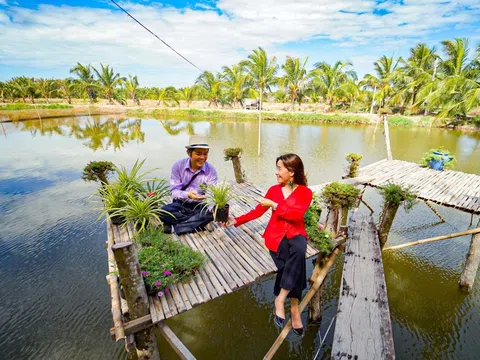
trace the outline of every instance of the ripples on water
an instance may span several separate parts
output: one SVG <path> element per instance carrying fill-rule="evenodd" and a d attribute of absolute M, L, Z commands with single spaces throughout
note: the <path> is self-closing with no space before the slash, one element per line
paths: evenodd
<path fill-rule="evenodd" d="M 205 134 L 213 146 L 209 160 L 217 167 L 221 178 L 233 180 L 232 164 L 224 162 L 221 149 L 241 145 L 245 150 L 242 161 L 249 180 L 266 188 L 273 183 L 274 159 L 280 153 L 295 151 L 303 157 L 312 185 L 340 178 L 343 172 L 345 153 L 362 152 L 365 164 L 382 159 L 385 152 L 381 132 L 375 138 L 370 127 L 353 127 L 276 124 L 263 124 L 263 156 L 256 158 L 256 123 L 226 123 L 118 120 L 117 119 L 64 119 L 3 125 L 7 135 L 0 139 L 0 320 L 0 359 L 113 359 L 125 357 L 121 344 L 115 344 L 108 335 L 111 322 L 109 289 L 105 279 L 108 270 L 105 248 L 106 233 L 104 223 L 94 221 L 97 216 L 87 198 L 97 187 L 79 180 L 83 167 L 90 160 L 107 160 L 129 166 L 138 158 L 148 157 L 146 167 L 159 167 L 158 175 L 167 177 L 172 162 L 185 154 L 183 146 L 187 141 L 189 132 Z M 469 237 L 463 237 L 384 253 L 384 262 L 397 359 L 477 359 L 480 351 L 480 297 L 478 280 L 471 295 L 459 293 L 457 283 L 469 245 Z M 273 275 L 234 293 L 210 302 L 168 321 L 169 325 L 198 359 L 256 359 L 264 355 L 278 334 L 272 324 Z M 428 148 L 444 145 L 456 153 L 460 170 L 480 173 L 479 135 L 420 129 L 407 130 L 394 128 L 391 135 L 394 156 L 414 162 Z M 424 204 L 418 204 L 409 214 L 399 211 L 389 241 L 392 245 L 466 229 L 471 217 L 454 210 L 436 207 L 448 221 L 437 225 L 438 219 Z M 305 337 L 301 340 L 290 335 L 275 357 L 281 359 L 311 359 L 318 350 L 317 326 L 309 326 Z M 336 312 L 342 267 L 340 258 L 332 269 L 324 290 L 323 320 L 320 329 L 323 335 Z M 333 336 L 332 327 L 320 352 L 319 359 L 329 358 Z M 382 199 L 372 190 L 368 190 L 365 198 L 378 212 Z M 177 358 L 168 344 L 160 337 L 161 354 L 164 359 Z M 308 272 L 313 264 L 308 261 Z"/>

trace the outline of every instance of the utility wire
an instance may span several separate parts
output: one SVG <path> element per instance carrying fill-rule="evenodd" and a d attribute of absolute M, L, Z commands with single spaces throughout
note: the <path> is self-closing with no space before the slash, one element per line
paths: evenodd
<path fill-rule="evenodd" d="M 131 18 L 146 30 L 154 36 L 164 44 L 187 62 L 193 66 L 198 70 L 203 72 L 203 70 L 201 69 L 173 48 L 167 43 L 159 37 L 144 25 L 123 8 L 116 2 L 113 0 L 109 0 L 113 3 L 121 10 L 124 12 Z"/>

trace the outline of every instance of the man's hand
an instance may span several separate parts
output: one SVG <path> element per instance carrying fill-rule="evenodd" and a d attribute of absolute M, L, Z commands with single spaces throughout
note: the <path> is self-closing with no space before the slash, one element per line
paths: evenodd
<path fill-rule="evenodd" d="M 256 198 L 258 199 L 254 199 L 258 202 L 263 206 L 266 207 L 273 207 L 277 204 L 276 203 L 269 199 L 265 198 Z"/>
<path fill-rule="evenodd" d="M 187 195 L 190 199 L 195 200 L 203 200 L 207 197 L 204 195 L 200 195 L 195 191 L 193 190 L 189 192 L 188 191 Z"/>

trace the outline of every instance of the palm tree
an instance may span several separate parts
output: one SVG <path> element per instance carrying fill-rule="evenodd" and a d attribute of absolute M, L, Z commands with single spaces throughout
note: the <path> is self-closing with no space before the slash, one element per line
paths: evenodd
<path fill-rule="evenodd" d="M 447 56 L 445 60 L 440 64 L 440 69 L 439 80 L 435 82 L 421 93 L 419 101 L 427 100 L 431 107 L 437 107 L 441 110 L 437 118 L 464 116 L 472 109 L 480 105 L 480 68 L 479 64 L 480 54 L 480 48 L 477 49 L 474 59 L 470 61 L 469 54 L 468 39 L 456 38 L 455 41 L 448 40 L 442 41 L 443 49 Z"/>
<path fill-rule="evenodd" d="M 49 104 L 49 98 L 53 92 L 54 92 L 58 89 L 56 89 L 56 84 L 54 80 L 40 78 L 35 81 L 38 91 L 41 97 L 45 98 L 47 104 L 48 102 Z"/>
<path fill-rule="evenodd" d="M 188 87 L 182 88 L 178 90 L 176 95 L 178 99 L 185 102 L 187 106 L 187 108 L 189 107 L 191 102 L 194 100 L 196 95 L 197 89 L 194 85 L 193 87 Z"/>
<path fill-rule="evenodd" d="M 70 69 L 70 73 L 74 73 L 79 77 L 76 79 L 75 86 L 82 95 L 83 97 L 85 94 L 88 96 L 90 103 L 94 102 L 96 98 L 96 94 L 95 89 L 98 87 L 93 75 L 92 71 L 92 67 L 89 65 L 83 65 L 80 63 L 78 61 L 76 66 Z"/>
<path fill-rule="evenodd" d="M 132 100 L 134 104 L 140 106 L 140 102 L 137 96 L 137 92 L 139 85 L 139 83 L 136 75 L 132 77 L 129 73 L 129 78 L 125 80 L 124 84 L 128 95 Z"/>
<path fill-rule="evenodd" d="M 351 62 L 347 61 L 343 62 L 338 60 L 333 66 L 325 62 L 321 62 L 314 64 L 315 69 L 313 72 L 315 77 L 312 81 L 311 86 L 318 89 L 323 97 L 326 104 L 332 107 L 336 97 L 343 96 L 348 89 L 352 87 L 353 83 L 357 80 L 357 76 L 354 70 L 349 68 L 353 66 Z"/>
<path fill-rule="evenodd" d="M 12 78 L 11 82 L 12 90 L 15 96 L 22 98 L 24 103 L 26 103 L 26 98 L 29 97 L 33 105 L 35 103 L 34 98 L 36 94 L 37 90 L 34 78 L 28 78 L 24 76 L 16 77 Z"/>
<path fill-rule="evenodd" d="M 101 65 L 101 69 L 100 73 L 95 67 L 92 67 L 95 72 L 97 76 L 100 87 L 103 89 L 105 96 L 109 104 L 113 104 L 114 92 L 116 87 L 120 85 L 125 81 L 125 77 L 120 77 L 119 73 L 114 73 L 114 70 L 107 65 L 99 64 Z"/>
<path fill-rule="evenodd" d="M 258 142 L 258 155 L 260 155 L 261 123 L 261 116 L 263 97 L 263 93 L 265 89 L 270 91 L 270 87 L 275 84 L 277 80 L 275 76 L 278 70 L 275 57 L 268 59 L 266 52 L 261 46 L 257 49 L 253 50 L 253 54 L 248 55 L 248 60 L 241 63 L 246 67 L 249 76 L 255 88 L 259 90 L 260 94 L 259 119 Z"/>
<path fill-rule="evenodd" d="M 303 63 L 297 58 L 287 57 L 285 64 L 282 65 L 282 69 L 284 70 L 285 74 L 284 76 L 279 78 L 278 82 L 285 90 L 292 104 L 292 110 L 294 107 L 295 102 L 298 102 L 300 108 L 301 102 L 305 95 L 305 91 L 307 87 L 309 80 L 313 77 L 314 73 L 313 71 L 307 72 L 306 68 L 306 64 L 308 60 L 308 56 Z"/>
<path fill-rule="evenodd" d="M 195 84 L 199 86 L 202 91 L 204 96 L 209 102 L 208 107 L 213 104 L 216 108 L 218 105 L 218 103 L 221 96 L 221 89 L 222 83 L 220 73 L 215 76 L 210 71 L 204 71 L 196 80 Z"/>
<path fill-rule="evenodd" d="M 222 73 L 223 72 L 221 76 L 226 90 L 227 100 L 233 103 L 233 107 L 243 106 L 243 101 L 247 96 L 249 89 L 249 85 L 248 78 L 244 72 L 244 66 L 241 64 L 231 66 L 231 68 L 225 65 L 222 69 Z"/>
<path fill-rule="evenodd" d="M 68 105 L 72 103 L 72 98 L 71 100 L 72 94 L 73 89 L 75 85 L 74 79 L 68 78 L 66 79 L 60 80 L 62 79 L 56 80 L 58 89 L 63 96 L 67 98 Z"/>
<path fill-rule="evenodd" d="M 377 76 L 370 74 L 366 74 L 361 84 L 365 86 L 374 86 L 378 92 L 377 96 L 380 100 L 380 107 L 384 107 L 386 102 L 389 98 L 394 92 L 394 81 L 398 74 L 397 67 L 400 60 L 394 61 L 393 57 L 384 56 L 374 63 L 375 70 L 377 74 Z"/>
<path fill-rule="evenodd" d="M 179 102 L 176 95 L 177 92 L 175 88 L 171 86 L 160 90 L 158 96 L 158 101 L 157 105 L 160 105 L 161 102 L 165 106 L 171 106 L 172 102 L 178 105 L 179 105 Z"/>

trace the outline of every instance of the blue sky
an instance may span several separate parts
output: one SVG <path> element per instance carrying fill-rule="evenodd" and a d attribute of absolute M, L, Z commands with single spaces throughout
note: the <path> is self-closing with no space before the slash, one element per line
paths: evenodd
<path fill-rule="evenodd" d="M 142 1 L 117 1 L 125 8 L 163 39 L 203 70 L 220 71 L 222 66 L 231 65 L 246 57 L 255 47 L 262 46 L 282 64 L 286 56 L 309 57 L 309 66 L 321 61 L 351 60 L 360 77 L 373 70 L 373 62 L 382 56 L 408 56 L 409 49 L 420 41 L 441 49 L 440 41 L 457 37 L 468 37 L 472 48 L 480 42 L 480 0 L 439 1 L 435 0 L 399 0 L 394 1 L 358 0 L 244 0 L 194 1 L 177 0 L 168 2 Z M 39 77 L 69 77 L 69 69 L 79 62 L 97 66 L 101 63 L 112 65 L 122 76 L 137 75 L 142 86 L 188 86 L 194 82 L 199 72 L 139 26 L 107 0 L 42 1 L 0 0 L 0 80 L 6 80 L 14 76 L 25 75 Z"/>

